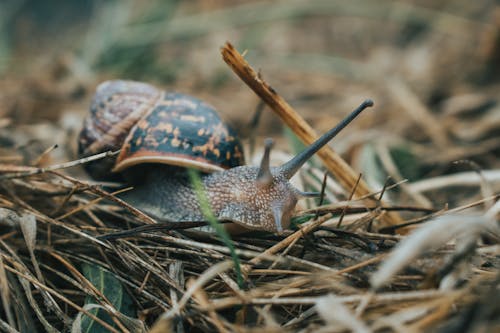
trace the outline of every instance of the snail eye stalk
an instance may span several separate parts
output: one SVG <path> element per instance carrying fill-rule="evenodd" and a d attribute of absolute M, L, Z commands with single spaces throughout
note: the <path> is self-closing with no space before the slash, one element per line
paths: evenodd
<path fill-rule="evenodd" d="M 350 114 L 345 118 L 338 124 L 323 135 L 303 151 L 281 166 L 280 170 L 287 179 L 289 179 L 299 170 L 301 166 L 319 150 L 329 142 L 333 138 L 353 120 L 365 109 L 374 105 L 373 100 L 367 99 Z"/>
<path fill-rule="evenodd" d="M 268 186 L 272 184 L 273 179 L 270 168 L 270 152 L 274 144 L 273 140 L 268 137 L 265 141 L 265 149 L 257 176 L 257 182 L 259 186 L 264 187 Z"/>

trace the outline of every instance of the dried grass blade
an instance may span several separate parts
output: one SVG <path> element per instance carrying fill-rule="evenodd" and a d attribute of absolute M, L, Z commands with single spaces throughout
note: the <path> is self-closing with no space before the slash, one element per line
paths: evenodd
<path fill-rule="evenodd" d="M 6 322 L 0 318 L 0 330 L 2 330 L 7 333 L 20 333 L 20 332 Z"/>
<path fill-rule="evenodd" d="M 42 282 L 44 281 L 43 276 L 40 269 L 34 252 L 36 240 L 37 224 L 35 216 L 31 214 L 27 213 L 23 213 L 20 218 L 20 226 L 28 249 L 31 259 L 31 260 L 36 272 L 37 278 Z"/>
<path fill-rule="evenodd" d="M 68 168 L 87 163 L 93 161 L 117 155 L 120 151 L 114 152 L 106 152 L 79 159 L 74 161 L 54 165 L 44 168 L 26 167 L 28 171 L 12 173 L 0 176 L 0 180 L 16 178 L 25 177 L 44 173 L 57 170 Z"/>
<path fill-rule="evenodd" d="M 51 325 L 49 321 L 44 315 L 42 310 L 39 305 L 36 301 L 31 290 L 29 281 L 21 276 L 17 276 L 24 290 L 27 299 L 38 319 L 42 324 L 47 332 L 52 333 L 59 332 L 55 327 Z M 20 272 L 13 271 L 15 274 Z M 36 289 L 36 284 L 35 287 Z"/>
<path fill-rule="evenodd" d="M 179 314 L 186 305 L 189 300 L 198 289 L 202 287 L 216 276 L 230 269 L 233 265 L 233 261 L 224 261 L 216 264 L 211 267 L 198 277 L 195 282 L 191 284 L 184 294 L 180 301 L 175 305 L 167 312 L 160 317 L 160 319 L 167 319 L 172 318 Z"/>
<path fill-rule="evenodd" d="M 315 308 L 322 319 L 327 323 L 327 327 L 329 326 L 337 328 L 347 329 L 350 331 L 361 333 L 368 333 L 372 332 L 362 320 L 356 317 L 352 311 L 347 308 L 344 304 L 338 301 L 334 295 L 328 295 L 320 298 L 316 301 Z"/>
<path fill-rule="evenodd" d="M 115 333 L 119 333 L 118 331 L 108 324 L 92 314 L 87 311 L 58 292 L 42 283 L 41 283 L 32 277 L 28 275 L 14 269 L 6 265 L 6 269 L 11 272 L 18 275 L 19 279 L 25 288 L 27 295 L 31 294 L 31 291 L 29 287 L 29 283 L 33 284 L 37 289 L 41 289 L 53 295 L 65 303 L 79 311 L 83 312 L 97 322 L 106 328 L 111 332 Z M 48 326 L 46 327 L 47 331 L 52 332 L 58 332 L 46 321 L 45 317 L 41 316 L 40 320 L 45 320 Z M 35 301 L 32 305 L 39 309 L 39 307 Z"/>
<path fill-rule="evenodd" d="M 243 304 L 240 298 L 232 297 L 220 298 L 212 301 L 212 304 L 210 308 L 203 310 L 219 310 L 238 305 L 263 305 L 267 304 L 278 305 L 314 305 L 321 296 L 301 297 L 262 298 L 258 297 L 250 298 Z M 442 297 L 449 297 L 450 295 L 461 291 L 445 292 L 437 290 L 422 290 L 424 291 L 393 292 L 374 294 L 372 304 L 376 304 L 378 305 L 399 302 L 427 300 Z M 366 294 L 353 294 L 355 295 L 339 296 L 338 295 L 337 300 L 345 304 L 358 303 L 365 299 Z"/>
<path fill-rule="evenodd" d="M 265 251 L 258 256 L 250 260 L 249 264 L 256 265 L 261 262 L 264 256 L 274 254 L 283 249 L 295 241 L 295 239 L 299 238 L 315 229 L 322 224 L 332 217 L 332 214 L 327 214 L 316 220 L 309 222 L 305 223 L 300 229 Z M 247 274 L 252 267 L 246 266 L 245 271 Z"/>
<path fill-rule="evenodd" d="M 470 233 L 478 235 L 481 231 L 485 231 L 489 229 L 490 219 L 480 216 L 446 215 L 437 218 L 424 225 L 398 244 L 396 248 L 378 270 L 370 279 L 373 288 L 377 289 L 386 283 L 401 269 L 425 251 L 444 245 L 449 240 L 464 232 Z"/>
<path fill-rule="evenodd" d="M 7 275 L 5 269 L 2 255 L 0 255 L 0 290 L 2 301 L 3 309 L 6 315 L 8 324 L 13 328 L 15 324 L 14 318 L 11 310 L 10 297 L 10 291 L 8 283 Z"/>

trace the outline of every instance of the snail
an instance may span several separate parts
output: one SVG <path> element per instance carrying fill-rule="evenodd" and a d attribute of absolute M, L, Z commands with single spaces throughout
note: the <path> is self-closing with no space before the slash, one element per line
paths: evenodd
<path fill-rule="evenodd" d="M 302 165 L 366 108 L 373 105 L 372 100 L 367 100 L 335 127 L 330 130 L 303 151 L 281 166 L 271 167 L 269 161 L 273 141 L 267 138 L 260 166 L 244 165 L 243 150 L 240 141 L 233 130 L 221 120 L 214 108 L 195 98 L 184 94 L 164 92 L 149 84 L 131 81 L 108 81 L 99 85 L 92 102 L 89 115 L 79 136 L 79 155 L 85 156 L 111 150 L 120 150 L 119 155 L 105 161 L 95 161 L 87 165 L 87 170 L 95 179 L 108 179 L 119 174 L 134 186 L 133 190 L 123 194 L 122 199 L 151 216 L 163 221 L 181 222 L 186 221 L 204 221 L 205 217 L 196 192 L 184 168 L 200 169 L 203 189 L 213 214 L 218 220 L 230 222 L 239 227 L 280 233 L 289 227 L 293 211 L 299 199 L 319 195 L 315 192 L 303 192 L 293 187 L 289 181 Z"/>

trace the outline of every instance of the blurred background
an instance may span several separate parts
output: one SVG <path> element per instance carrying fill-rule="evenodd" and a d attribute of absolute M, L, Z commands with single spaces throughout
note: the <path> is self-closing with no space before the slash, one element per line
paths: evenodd
<path fill-rule="evenodd" d="M 80 127 L 96 85 L 104 80 L 121 78 L 145 81 L 166 89 L 192 94 L 209 102 L 248 140 L 251 133 L 257 133 L 257 146 L 263 136 L 277 137 L 279 150 L 292 151 L 279 119 L 269 110 L 263 112 L 255 131 L 249 130 L 259 99 L 230 70 L 220 57 L 220 47 L 229 40 L 278 92 L 321 134 L 367 97 L 374 99 L 376 108 L 361 117 L 334 142 L 334 147 L 373 184 L 383 183 L 387 175 L 414 180 L 471 169 L 470 165 L 458 166 L 452 162 L 465 159 L 484 169 L 498 168 L 500 117 L 500 6 L 498 1 L 434 1 L 429 0 L 383 1 L 290 0 L 282 1 L 230 1 L 226 0 L 180 1 L 131 1 L 3 0 L 0 4 L 0 162 L 42 165 L 75 158 L 76 134 Z M 40 161 L 39 155 L 55 144 L 60 147 Z M 414 198 L 424 204 L 427 198 Z M 447 195 L 445 202 L 454 201 Z"/>

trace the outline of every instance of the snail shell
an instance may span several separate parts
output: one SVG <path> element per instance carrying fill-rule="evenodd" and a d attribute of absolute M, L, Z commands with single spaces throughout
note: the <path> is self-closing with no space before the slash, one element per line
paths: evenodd
<path fill-rule="evenodd" d="M 79 137 L 79 156 L 87 156 L 101 152 L 122 150 L 118 156 L 90 163 L 85 167 L 92 177 L 98 180 L 116 178 L 117 173 L 144 163 L 158 163 L 198 169 L 204 172 L 211 172 L 227 169 L 244 164 L 243 148 L 234 131 L 224 123 L 213 107 L 198 99 L 181 93 L 163 92 L 151 85 L 139 82 L 118 80 L 105 82 L 99 85 L 90 107 L 90 115 L 86 120 Z"/>

